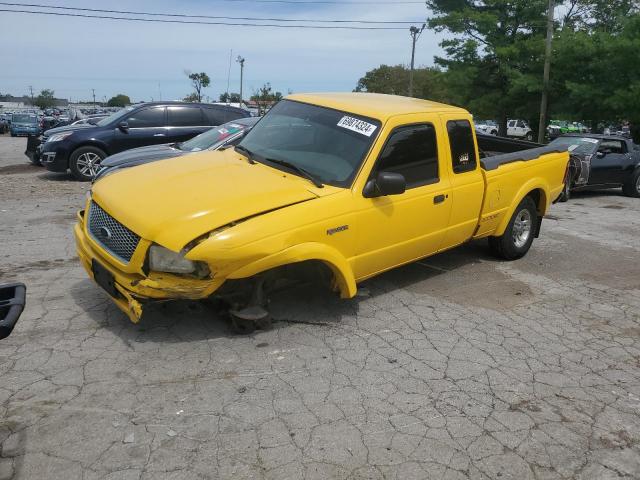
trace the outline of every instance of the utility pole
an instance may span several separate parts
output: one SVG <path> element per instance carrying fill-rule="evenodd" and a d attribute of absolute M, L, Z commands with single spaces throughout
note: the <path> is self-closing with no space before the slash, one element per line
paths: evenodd
<path fill-rule="evenodd" d="M 552 42 L 554 27 L 554 18 L 555 4 L 554 0 L 549 0 L 548 10 L 547 27 L 544 68 L 543 77 L 543 88 L 541 101 L 540 114 L 538 133 L 538 143 L 543 143 L 544 139 L 547 120 L 547 115 L 548 97 L 550 78 L 550 73 L 552 50 Z"/>
<path fill-rule="evenodd" d="M 413 80 L 414 68 L 415 50 L 416 42 L 426 26 L 424 23 L 421 28 L 413 26 L 410 27 L 410 34 L 412 38 L 412 44 L 411 65 L 410 70 L 409 85 L 408 96 L 411 97 L 413 96 Z"/>
<path fill-rule="evenodd" d="M 236 60 L 240 65 L 241 70 L 240 83 L 240 107 L 242 107 L 243 95 L 243 73 L 245 58 L 241 57 L 243 56 L 238 56 Z"/>
<path fill-rule="evenodd" d="M 31 86 L 29 86 L 31 98 L 31 103 L 32 107 L 34 105 L 34 101 L 33 86 L 29 85 Z"/>
<path fill-rule="evenodd" d="M 95 89 L 92 89 L 93 99 L 93 108 L 95 112 L 96 109 L 95 92 Z"/>

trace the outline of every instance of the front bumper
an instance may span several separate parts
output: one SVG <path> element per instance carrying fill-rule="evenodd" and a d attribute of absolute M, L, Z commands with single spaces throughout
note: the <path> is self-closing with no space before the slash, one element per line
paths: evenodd
<path fill-rule="evenodd" d="M 69 165 L 68 160 L 70 152 L 66 146 L 60 142 L 43 143 L 39 148 L 39 157 L 41 162 L 49 171 L 58 172 L 66 172 Z"/>
<path fill-rule="evenodd" d="M 137 323 L 141 318 L 145 304 L 155 301 L 177 300 L 182 299 L 199 300 L 208 298 L 224 283 L 224 279 L 219 278 L 207 279 L 198 279 L 157 272 L 150 272 L 146 275 L 143 270 L 146 254 L 151 242 L 142 239 L 128 264 L 122 263 L 106 252 L 92 237 L 87 234 L 84 211 L 77 214 L 78 221 L 74 228 L 77 253 L 80 260 L 88 275 L 95 281 L 92 264 L 95 260 L 113 276 L 114 286 L 117 291 L 117 295 L 110 295 L 112 300 L 123 312 L 127 314 L 133 323 Z"/>
<path fill-rule="evenodd" d="M 35 136 L 39 135 L 40 131 L 39 129 L 31 129 L 16 127 L 18 128 L 11 128 L 10 131 L 12 135 L 23 136 Z"/>

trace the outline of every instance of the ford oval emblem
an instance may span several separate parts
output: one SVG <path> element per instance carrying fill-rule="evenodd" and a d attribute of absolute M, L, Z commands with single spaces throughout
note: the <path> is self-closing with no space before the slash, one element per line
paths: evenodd
<path fill-rule="evenodd" d="M 107 228 L 103 226 L 99 228 L 100 235 L 102 239 L 106 240 L 110 240 L 112 238 L 112 234 L 110 230 Z"/>

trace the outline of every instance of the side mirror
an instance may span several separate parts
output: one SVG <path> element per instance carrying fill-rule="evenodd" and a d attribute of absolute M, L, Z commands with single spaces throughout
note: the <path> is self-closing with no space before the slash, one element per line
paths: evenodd
<path fill-rule="evenodd" d="M 122 132 L 127 133 L 129 129 L 129 127 L 128 122 L 124 121 L 123 121 L 118 124 L 118 127 Z"/>
<path fill-rule="evenodd" d="M 603 158 L 606 154 L 610 153 L 609 151 L 605 150 L 603 151 L 598 151 L 597 153 L 597 157 L 599 158 Z"/>
<path fill-rule="evenodd" d="M 406 189 L 406 181 L 404 176 L 398 173 L 386 172 L 379 172 L 375 179 L 370 179 L 366 184 L 363 191 L 363 196 L 366 198 L 373 198 L 382 196 L 402 194 Z"/>

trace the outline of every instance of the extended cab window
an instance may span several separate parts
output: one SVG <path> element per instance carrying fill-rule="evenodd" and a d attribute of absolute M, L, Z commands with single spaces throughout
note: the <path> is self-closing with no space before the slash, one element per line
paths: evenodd
<path fill-rule="evenodd" d="M 437 183 L 439 179 L 437 145 L 436 134 L 434 126 L 430 124 L 421 124 L 396 128 L 391 134 L 379 158 L 375 168 L 375 172 L 390 172 L 402 174 L 406 179 L 407 188 L 412 188 L 432 183 Z"/>
<path fill-rule="evenodd" d="M 176 107 L 172 106 L 168 108 L 168 125 L 173 127 L 190 126 L 200 126 L 206 124 L 202 117 L 201 111 L 199 107 Z"/>
<path fill-rule="evenodd" d="M 475 170 L 477 162 L 476 157 L 476 153 L 472 129 L 470 123 L 466 120 L 456 120 L 447 122 L 447 128 L 451 153 L 453 168 L 454 173 L 462 173 Z"/>
<path fill-rule="evenodd" d="M 151 108 L 139 110 L 128 117 L 127 121 L 129 128 L 140 128 L 163 127 L 165 126 L 165 117 L 164 106 L 159 108 Z"/>

